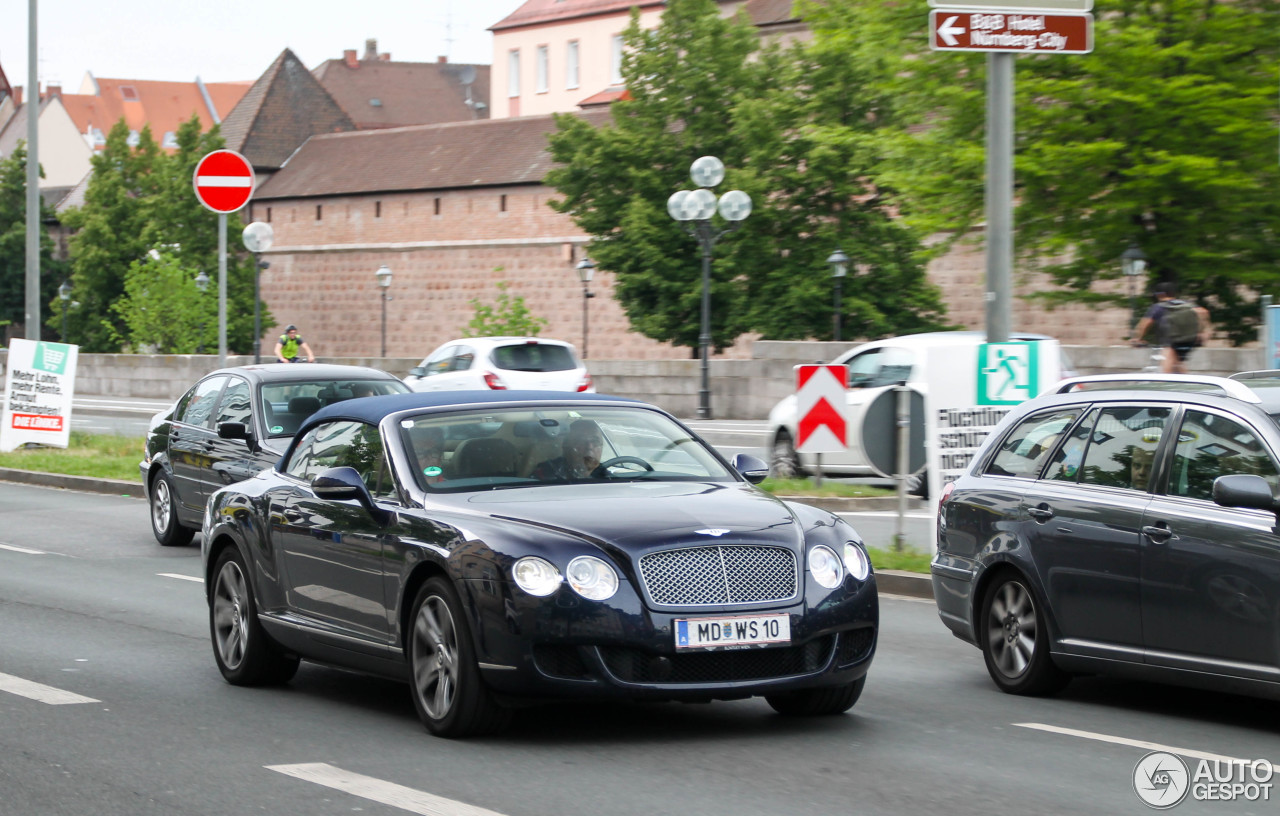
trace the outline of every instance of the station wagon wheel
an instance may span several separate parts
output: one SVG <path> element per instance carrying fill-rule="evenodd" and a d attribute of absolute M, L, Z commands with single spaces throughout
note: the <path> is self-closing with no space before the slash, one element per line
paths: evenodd
<path fill-rule="evenodd" d="M 194 530 L 179 523 L 177 508 L 177 496 L 171 477 L 161 469 L 154 478 L 149 493 L 151 517 L 154 535 L 162 546 L 181 546 L 190 542 L 195 534 Z"/>
<path fill-rule="evenodd" d="M 807 473 L 802 466 L 790 434 L 785 430 L 779 430 L 772 445 L 770 463 L 775 478 L 803 478 Z"/>
<path fill-rule="evenodd" d="M 210 627 L 215 659 L 224 678 L 231 684 L 248 686 L 285 683 L 295 675 L 300 663 L 299 657 L 287 654 L 267 636 L 259 621 L 252 586 L 248 579 L 242 558 L 234 547 L 228 547 L 219 556 L 215 567 L 213 587 L 210 599 Z"/>
<path fill-rule="evenodd" d="M 414 603 L 408 637 L 408 656 L 411 673 L 411 693 L 416 710 L 428 730 L 438 736 L 452 738 L 495 732 L 505 727 L 510 719 L 510 711 L 496 702 L 481 677 L 465 611 L 451 584 L 444 578 L 436 577 L 427 581 L 420 590 Z"/>
<path fill-rule="evenodd" d="M 841 714 L 853 707 L 862 693 L 866 679 L 865 675 L 852 683 L 839 686 L 804 690 L 773 695 L 766 695 L 766 702 L 778 713 L 787 716 L 820 716 Z"/>
<path fill-rule="evenodd" d="M 1044 616 L 1023 577 L 1011 571 L 994 578 L 985 594 L 977 632 L 988 671 L 997 686 L 1007 693 L 1025 695 L 1040 695 L 1056 693 L 1071 679 L 1053 664 L 1049 652 L 1050 637 Z"/>

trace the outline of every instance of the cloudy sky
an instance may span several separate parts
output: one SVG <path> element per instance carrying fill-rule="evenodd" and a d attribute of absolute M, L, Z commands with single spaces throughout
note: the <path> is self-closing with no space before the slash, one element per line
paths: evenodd
<path fill-rule="evenodd" d="M 287 46 L 310 68 L 353 48 L 363 55 L 365 39 L 377 39 L 379 52 L 389 52 L 396 61 L 433 61 L 446 54 L 451 62 L 492 63 L 491 26 L 523 4 L 524 0 L 212 0 L 208 2 L 136 0 L 124 3 L 95 0 L 38 0 L 39 81 L 60 83 L 67 92 L 76 93 L 87 70 L 97 77 L 189 81 L 198 76 L 206 82 L 255 80 Z M 27 10 L 30 0 L 8 0 L 9 23 L 0 27 L 0 66 L 12 85 L 28 85 Z"/>

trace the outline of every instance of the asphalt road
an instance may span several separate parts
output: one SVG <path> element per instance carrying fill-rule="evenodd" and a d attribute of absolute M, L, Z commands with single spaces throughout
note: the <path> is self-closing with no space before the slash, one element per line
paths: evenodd
<path fill-rule="evenodd" d="M 796 814 L 1146 814 L 1131 785 L 1135 765 L 1155 744 L 1182 751 L 1280 762 L 1280 703 L 1113 680 L 1079 679 L 1057 699 L 1016 698 L 998 693 L 987 677 L 978 651 L 947 633 L 930 602 L 883 597 L 880 644 L 865 692 L 849 715 L 815 720 L 784 720 L 758 700 L 703 705 L 557 704 L 523 711 L 508 734 L 456 743 L 430 737 L 417 721 L 404 686 L 306 663 L 290 686 L 277 689 L 237 689 L 222 682 L 211 656 L 196 546 L 166 549 L 153 542 L 141 500 L 0 483 L 0 816 L 269 813 L 274 815 L 403 814 L 542 816 L 546 814 L 789 816 Z M 1269 803 L 1183 803 L 1177 813 L 1276 813 L 1276 793 Z"/>

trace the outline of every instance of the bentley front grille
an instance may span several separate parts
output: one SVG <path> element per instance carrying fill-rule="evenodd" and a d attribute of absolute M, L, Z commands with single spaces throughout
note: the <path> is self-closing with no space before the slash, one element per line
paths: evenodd
<path fill-rule="evenodd" d="M 726 544 L 663 551 L 643 556 L 639 562 L 640 573 L 650 597 L 656 604 L 677 606 L 734 605 L 786 600 L 796 597 L 798 585 L 797 561 L 793 552 L 782 547 Z"/>

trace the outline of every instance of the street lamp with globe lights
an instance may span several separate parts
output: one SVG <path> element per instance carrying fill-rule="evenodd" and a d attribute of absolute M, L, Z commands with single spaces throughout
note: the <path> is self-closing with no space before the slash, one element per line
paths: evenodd
<path fill-rule="evenodd" d="M 588 359 L 588 301 L 595 296 L 589 289 L 589 285 L 592 280 L 596 267 L 595 263 L 585 256 L 576 266 L 577 272 L 583 287 L 583 325 L 582 334 L 583 338 L 582 359 Z"/>
<path fill-rule="evenodd" d="M 59 298 L 61 302 L 62 323 L 61 342 L 67 343 L 68 325 L 68 313 L 70 305 L 72 287 L 69 281 L 64 281 L 58 288 Z"/>
<path fill-rule="evenodd" d="M 737 230 L 751 213 L 752 203 L 748 194 L 738 190 L 729 191 L 717 200 L 712 189 L 724 180 L 724 165 L 717 157 L 703 156 L 693 162 L 690 172 L 691 179 L 700 188 L 692 191 L 678 191 L 668 198 L 667 209 L 671 217 L 682 224 L 687 232 L 698 240 L 702 254 L 701 324 L 699 338 L 701 362 L 701 382 L 697 414 L 699 419 L 711 419 L 709 371 L 709 349 L 711 341 L 710 320 L 710 267 L 713 248 L 719 239 Z M 717 211 L 731 225 L 717 232 L 710 220 Z"/>
<path fill-rule="evenodd" d="M 388 291 L 391 284 L 393 275 L 392 271 L 385 263 L 375 273 L 378 284 L 381 290 L 382 310 L 381 351 L 381 357 L 386 358 L 386 303 L 393 298 Z"/>
<path fill-rule="evenodd" d="M 833 308 L 833 337 L 835 341 L 841 341 L 842 315 L 842 288 L 843 280 L 846 275 L 850 258 L 838 247 L 827 259 L 827 263 L 832 267 L 832 276 L 835 282 Z"/>
<path fill-rule="evenodd" d="M 1122 270 L 1128 282 L 1128 290 L 1130 305 L 1129 338 L 1133 340 L 1133 334 L 1137 321 L 1136 288 L 1136 279 L 1144 274 L 1146 267 L 1146 255 L 1137 244 L 1130 244 L 1121 255 Z"/>
<path fill-rule="evenodd" d="M 260 260 L 260 253 L 267 251 L 274 242 L 273 229 L 268 223 L 255 221 L 246 226 L 242 233 L 242 241 L 247 250 L 254 255 L 254 364 L 261 362 L 261 324 L 259 286 L 260 271 L 269 267 L 269 263 Z"/>

